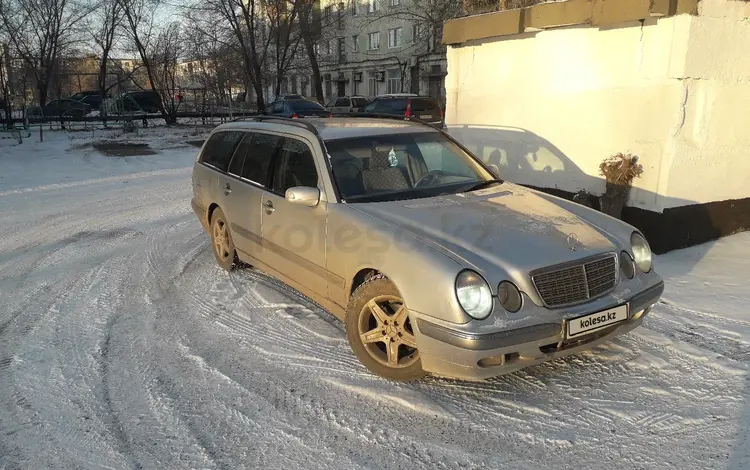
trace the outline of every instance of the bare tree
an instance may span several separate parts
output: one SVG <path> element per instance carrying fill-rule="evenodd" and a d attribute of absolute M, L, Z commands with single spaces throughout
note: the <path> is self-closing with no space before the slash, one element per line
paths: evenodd
<path fill-rule="evenodd" d="M 0 108 L 4 113 L 8 128 L 11 126 L 12 110 L 11 101 L 10 78 L 11 65 L 10 60 L 10 52 L 6 42 L 0 42 Z"/>
<path fill-rule="evenodd" d="M 206 10 L 220 15 L 233 34 L 235 41 L 234 45 L 241 56 L 244 70 L 251 83 L 255 95 L 257 108 L 261 111 L 265 109 L 264 88 L 264 74 L 267 63 L 271 39 L 263 5 L 260 0 L 203 0 L 193 6 L 196 11 Z"/>
<path fill-rule="evenodd" d="M 242 63 L 242 58 L 233 35 L 225 26 L 224 19 L 213 12 L 188 10 L 185 15 L 187 22 L 184 32 L 187 54 L 192 60 L 193 65 L 190 79 L 200 84 L 210 96 L 214 97 L 222 104 L 226 104 L 227 99 L 232 100 L 231 92 L 233 85 L 243 84 L 244 69 L 237 67 L 237 63 Z"/>
<path fill-rule="evenodd" d="M 314 0 L 297 0 L 300 4 L 299 22 L 305 48 L 306 54 L 309 60 L 312 74 L 312 84 L 313 92 L 318 102 L 323 103 L 325 98 L 323 93 L 322 80 L 320 70 L 318 45 L 321 37 L 320 13 Z"/>
<path fill-rule="evenodd" d="M 37 101 L 43 106 L 46 102 L 51 80 L 61 57 L 79 38 L 84 25 L 82 20 L 93 11 L 93 4 L 72 0 L 0 0 L 0 21 L 10 38 L 11 45 L 32 73 L 37 90 Z"/>
<path fill-rule="evenodd" d="M 180 26 L 178 22 L 172 22 L 158 33 L 152 47 L 148 52 L 149 63 L 152 68 L 150 75 L 152 82 L 152 88 L 160 93 L 163 110 L 166 116 L 165 120 L 170 124 L 176 123 L 176 116 L 181 102 L 173 98 L 178 94 L 179 86 L 177 75 L 178 63 L 183 51 L 183 47 Z"/>
<path fill-rule="evenodd" d="M 176 123 L 176 113 L 173 107 L 174 94 L 167 95 L 168 90 L 158 88 L 159 82 L 166 83 L 170 82 L 166 72 L 160 68 L 157 72 L 157 67 L 162 67 L 166 65 L 161 61 L 173 56 L 171 52 L 165 54 L 157 49 L 167 43 L 171 46 L 172 36 L 179 33 L 179 28 L 174 28 L 171 23 L 160 34 L 157 25 L 156 14 L 159 4 L 158 0 L 118 0 L 121 5 L 125 29 L 132 46 L 140 57 L 142 68 L 146 75 L 149 87 L 160 94 L 159 110 L 163 118 L 168 125 Z M 165 67 L 176 66 L 176 58 L 174 63 Z M 166 74 L 159 78 L 156 73 Z"/>
<path fill-rule="evenodd" d="M 271 38 L 270 48 L 273 53 L 275 71 L 274 80 L 274 91 L 276 96 L 281 95 L 281 85 L 296 55 L 302 37 L 301 30 L 297 22 L 301 4 L 301 1 L 277 0 L 265 0 L 262 4 L 269 27 L 269 34 Z"/>
<path fill-rule="evenodd" d="M 107 81 L 107 76 L 109 71 L 110 59 L 112 50 L 115 46 L 120 34 L 120 27 L 123 16 L 122 4 L 117 0 L 103 0 L 89 18 L 88 27 L 89 33 L 97 47 L 99 58 L 99 64 L 97 80 L 99 93 L 102 100 L 106 98 L 108 90 Z"/>

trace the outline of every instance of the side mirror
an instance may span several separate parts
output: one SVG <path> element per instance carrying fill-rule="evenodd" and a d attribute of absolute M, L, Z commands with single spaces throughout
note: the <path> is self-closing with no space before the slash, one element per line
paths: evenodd
<path fill-rule="evenodd" d="M 500 171 L 499 167 L 495 164 L 490 164 L 488 165 L 491 171 L 493 172 L 495 176 L 500 177 Z"/>
<path fill-rule="evenodd" d="M 310 207 L 313 207 L 319 204 L 320 200 L 320 189 L 312 187 L 299 186 L 287 189 L 285 193 L 285 199 L 291 203 L 298 204 Z"/>

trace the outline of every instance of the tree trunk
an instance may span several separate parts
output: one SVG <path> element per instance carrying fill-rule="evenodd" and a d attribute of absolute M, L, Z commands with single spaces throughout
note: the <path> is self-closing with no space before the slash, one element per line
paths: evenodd
<path fill-rule="evenodd" d="M 319 103 L 324 103 L 325 101 L 320 70 L 316 54 L 315 53 L 313 39 L 307 34 L 303 35 L 306 51 L 309 58 L 312 72 L 312 85 L 315 96 Z"/>
<path fill-rule="evenodd" d="M 606 192 L 600 197 L 601 212 L 621 220 L 623 209 L 627 203 L 630 191 L 630 186 L 624 185 L 619 185 L 615 183 L 607 182 L 606 185 Z"/>
<path fill-rule="evenodd" d="M 40 107 L 42 107 L 46 104 L 48 91 L 48 82 L 43 79 L 37 79 L 37 86 L 38 98 Z"/>
<path fill-rule="evenodd" d="M 107 124 L 106 117 L 107 116 L 106 109 L 104 102 L 106 98 L 107 92 L 106 82 L 107 68 L 107 53 L 105 52 L 102 57 L 99 68 L 98 77 L 98 85 L 100 97 L 100 103 L 99 110 L 100 114 L 103 118 L 103 125 L 106 127 Z"/>
<path fill-rule="evenodd" d="M 312 73 L 312 86 L 315 96 L 319 103 L 325 103 L 325 97 L 323 93 L 323 89 L 320 69 L 315 51 L 313 33 L 310 27 L 310 10 L 311 6 L 306 6 L 304 10 L 300 12 L 299 19 L 305 49 L 309 59 Z"/>

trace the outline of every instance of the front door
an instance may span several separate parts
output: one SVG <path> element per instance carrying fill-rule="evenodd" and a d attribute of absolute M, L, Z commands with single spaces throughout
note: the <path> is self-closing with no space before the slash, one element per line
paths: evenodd
<path fill-rule="evenodd" d="M 327 295 L 327 275 L 325 258 L 326 218 L 327 205 L 323 200 L 314 208 L 288 202 L 285 198 L 285 193 L 288 188 L 299 186 L 322 188 L 314 159 L 311 145 L 307 142 L 292 138 L 284 138 L 279 156 L 275 160 L 270 190 L 264 192 L 262 216 L 263 256 L 265 261 L 269 266 L 303 287 L 321 295 Z"/>
<path fill-rule="evenodd" d="M 338 81 L 337 84 L 337 96 L 342 97 L 346 95 L 345 87 L 346 83 L 345 81 Z"/>
<path fill-rule="evenodd" d="M 256 260 L 262 260 L 261 218 L 262 198 L 268 183 L 272 161 L 280 149 L 282 138 L 278 136 L 256 133 L 246 133 L 236 150 L 227 170 L 227 175 L 222 178 L 222 190 L 225 196 L 225 211 L 230 224 L 233 241 L 241 259 L 251 264 Z"/>

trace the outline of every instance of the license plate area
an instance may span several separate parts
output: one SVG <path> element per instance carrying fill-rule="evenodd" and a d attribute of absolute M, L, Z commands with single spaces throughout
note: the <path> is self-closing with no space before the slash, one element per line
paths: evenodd
<path fill-rule="evenodd" d="M 565 327 L 566 339 L 574 338 L 578 338 L 586 335 L 620 323 L 629 319 L 629 306 L 626 304 L 615 307 L 590 314 L 567 320 Z"/>

